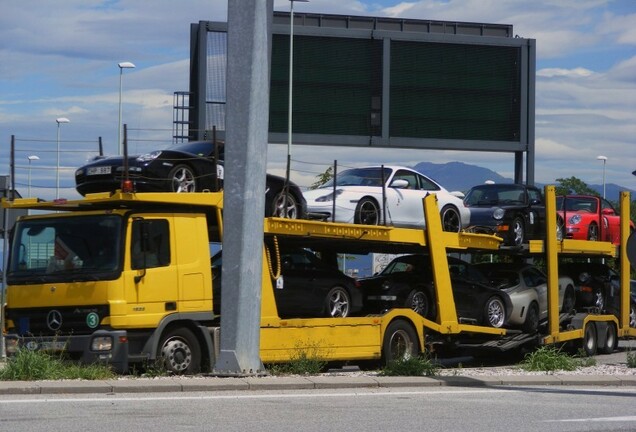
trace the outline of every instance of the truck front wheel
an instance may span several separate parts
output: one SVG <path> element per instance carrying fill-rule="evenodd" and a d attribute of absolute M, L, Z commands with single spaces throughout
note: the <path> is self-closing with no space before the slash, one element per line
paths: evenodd
<path fill-rule="evenodd" d="M 162 337 L 157 356 L 161 365 L 167 372 L 175 374 L 194 374 L 200 372 L 201 358 L 201 350 L 197 339 L 193 333 L 188 328 L 173 328 L 165 333 Z"/>

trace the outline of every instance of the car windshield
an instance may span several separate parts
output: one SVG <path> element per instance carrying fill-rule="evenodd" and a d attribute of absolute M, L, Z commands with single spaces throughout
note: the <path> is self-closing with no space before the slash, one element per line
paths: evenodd
<path fill-rule="evenodd" d="M 15 235 L 12 240 L 12 249 L 7 277 L 9 283 L 15 284 L 38 283 L 49 281 L 54 282 L 93 280 L 96 272 L 103 273 L 115 273 L 121 270 L 121 258 L 122 218 L 118 215 L 100 216 L 62 217 L 23 220 L 17 223 Z"/>
<path fill-rule="evenodd" d="M 213 155 L 214 150 L 214 146 L 212 142 L 208 141 L 194 141 L 190 142 L 173 145 L 164 150 L 176 151 L 188 153 L 200 156 L 208 156 Z M 222 158 L 222 153 L 219 157 Z M 220 146 L 220 151 L 222 148 Z"/>
<path fill-rule="evenodd" d="M 525 190 L 521 185 L 483 185 L 481 186 L 473 187 L 468 193 L 464 200 L 465 205 L 470 206 L 489 205 L 487 206 L 500 205 L 523 204 L 527 202 Z"/>
<path fill-rule="evenodd" d="M 366 168 L 361 168 L 349 169 L 336 174 L 336 186 L 363 186 L 382 187 L 382 178 L 386 182 L 390 176 L 392 171 L 391 169 L 385 167 L 383 172 L 381 167 L 370 167 Z M 321 187 L 333 187 L 333 183 L 334 179 L 333 178 L 324 183 Z"/>
<path fill-rule="evenodd" d="M 567 197 L 559 196 L 556 200 L 557 209 L 561 210 L 578 212 L 591 213 L 598 213 L 598 201 L 596 198 L 580 197 Z"/>

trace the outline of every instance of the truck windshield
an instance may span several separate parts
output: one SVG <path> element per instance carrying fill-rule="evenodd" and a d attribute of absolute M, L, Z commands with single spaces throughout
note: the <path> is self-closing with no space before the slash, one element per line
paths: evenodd
<path fill-rule="evenodd" d="M 40 283 L 46 281 L 57 281 L 107 280 L 116 278 L 121 270 L 121 258 L 122 218 L 117 215 L 101 215 L 91 216 L 38 218 L 19 221 L 16 225 L 12 243 L 7 280 L 8 284 L 19 284 Z"/>

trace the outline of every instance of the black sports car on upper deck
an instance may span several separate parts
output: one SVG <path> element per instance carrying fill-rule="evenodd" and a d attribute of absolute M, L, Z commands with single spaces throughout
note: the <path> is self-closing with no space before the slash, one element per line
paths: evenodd
<path fill-rule="evenodd" d="M 141 155 L 128 157 L 128 176 L 132 183 L 135 192 L 187 192 L 216 191 L 223 187 L 223 146 L 219 145 L 219 163 L 215 164 L 215 149 L 212 141 L 191 141 Z M 124 175 L 124 160 L 122 156 L 113 156 L 109 157 L 98 157 L 75 171 L 76 190 L 82 195 L 99 192 L 113 192 L 120 188 Z M 266 208 L 265 215 L 292 218 L 303 218 L 306 213 L 306 202 L 300 188 L 291 181 L 285 196 L 285 181 L 283 177 L 267 174 L 266 179 Z"/>
<path fill-rule="evenodd" d="M 502 237 L 505 245 L 514 246 L 520 246 L 530 240 L 544 239 L 546 230 L 545 203 L 542 193 L 537 187 L 520 184 L 485 184 L 472 187 L 464 198 L 464 205 L 470 210 L 470 219 L 467 231 L 492 234 Z M 557 236 L 560 240 L 563 235 L 563 223 L 560 217 L 557 217 Z"/>

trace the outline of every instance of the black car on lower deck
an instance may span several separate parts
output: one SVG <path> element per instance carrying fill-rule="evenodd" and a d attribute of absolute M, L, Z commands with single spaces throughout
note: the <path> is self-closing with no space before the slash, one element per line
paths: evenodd
<path fill-rule="evenodd" d="M 432 321 L 437 319 L 437 302 L 433 285 L 433 273 L 429 255 L 424 254 L 402 255 L 394 259 L 379 273 L 374 276 L 358 280 L 363 293 L 365 310 L 370 313 L 379 313 L 392 308 L 410 308 Z M 512 311 L 512 303 L 507 293 L 490 285 L 489 281 L 471 264 L 449 255 L 448 260 L 453 296 L 459 321 L 469 322 L 496 327 L 501 327 L 505 325 Z"/>
<path fill-rule="evenodd" d="M 280 269 L 280 278 L 274 282 L 274 296 L 279 316 L 283 318 L 328 317 L 345 317 L 350 316 L 362 309 L 362 294 L 358 286 L 357 281 L 341 272 L 338 267 L 320 258 L 312 251 L 300 247 L 280 245 L 277 255 L 273 246 L 269 247 L 272 264 L 272 271 Z M 222 251 L 218 251 L 212 258 L 211 262 L 213 282 L 213 306 L 216 313 L 220 313 L 222 261 Z"/>
<path fill-rule="evenodd" d="M 576 307 L 580 309 L 587 308 L 594 308 L 599 312 L 603 313 L 618 314 L 620 310 L 620 275 L 616 270 L 606 263 L 600 262 L 589 262 L 585 261 L 576 261 L 559 263 L 559 273 L 571 277 L 575 283 L 576 303 Z M 630 300 L 632 304 L 636 303 L 636 298 L 630 294 Z"/>
<path fill-rule="evenodd" d="M 520 246 L 530 240 L 544 239 L 546 230 L 545 203 L 541 191 L 537 187 L 520 184 L 485 184 L 472 187 L 464 197 L 464 205 L 470 210 L 470 222 L 466 231 L 493 234 L 503 238 L 503 244 L 510 246 Z M 557 235 L 562 235 L 562 228 L 557 223 Z"/>
<path fill-rule="evenodd" d="M 128 177 L 135 192 L 186 192 L 217 191 L 223 187 L 223 154 L 221 145 L 217 156 L 213 141 L 191 141 L 141 155 L 128 157 Z M 121 155 L 109 157 L 99 157 L 76 170 L 75 174 L 76 190 L 82 195 L 99 192 L 113 192 L 122 188 L 122 180 L 124 180 L 124 159 Z M 303 218 L 306 214 L 306 202 L 299 187 L 292 182 L 285 188 L 285 178 L 267 173 L 266 178 L 266 207 L 265 216 L 275 216 L 291 218 Z M 215 164 L 215 157 L 220 159 Z"/>

